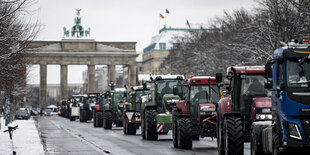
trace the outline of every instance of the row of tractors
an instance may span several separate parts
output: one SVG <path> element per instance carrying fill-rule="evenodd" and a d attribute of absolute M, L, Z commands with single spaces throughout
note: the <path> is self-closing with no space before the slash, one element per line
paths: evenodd
<path fill-rule="evenodd" d="M 63 102 L 62 115 L 73 121 L 79 116 L 81 123 L 93 118 L 94 127 L 102 127 L 106 129 L 112 129 L 113 124 L 117 127 L 123 127 L 124 134 L 136 134 L 137 129 L 141 128 L 141 135 L 143 140 L 157 140 L 160 135 L 172 131 L 173 147 L 181 149 L 191 149 L 194 140 L 206 137 L 217 138 L 218 154 L 227 155 L 244 154 L 244 142 L 250 142 L 251 154 L 288 154 L 294 152 L 304 153 L 305 149 L 310 147 L 310 91 L 309 87 L 310 71 L 310 47 L 307 40 L 292 42 L 274 51 L 274 58 L 264 66 L 236 66 L 228 67 L 225 77 L 219 72 L 214 76 L 192 76 L 186 79 L 184 75 L 150 75 L 150 79 L 144 82 L 142 86 L 137 86 L 129 88 L 116 88 L 112 82 L 110 90 L 102 94 L 90 94 L 83 96 L 72 96 L 67 102 Z"/>

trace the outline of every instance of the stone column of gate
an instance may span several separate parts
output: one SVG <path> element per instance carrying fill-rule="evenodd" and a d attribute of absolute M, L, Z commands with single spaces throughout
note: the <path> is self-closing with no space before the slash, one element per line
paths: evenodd
<path fill-rule="evenodd" d="M 109 78 L 108 76 L 109 80 L 108 81 L 110 85 L 111 82 L 116 83 L 116 76 L 115 65 L 108 65 L 108 71 L 109 75 L 108 73 Z"/>
<path fill-rule="evenodd" d="M 128 65 L 128 74 L 129 72 L 128 79 L 129 81 L 128 82 L 130 86 L 135 86 L 136 84 L 136 65 Z"/>
<path fill-rule="evenodd" d="M 88 65 L 88 93 L 96 93 L 95 82 L 95 65 Z"/>
<path fill-rule="evenodd" d="M 45 109 L 47 105 L 47 99 L 46 101 L 47 97 L 47 64 L 40 64 L 40 82 L 39 101 L 40 107 L 41 109 Z"/>
<path fill-rule="evenodd" d="M 68 65 L 61 65 L 61 77 L 60 82 L 61 88 L 60 93 L 61 91 L 61 99 L 67 99 L 68 97 Z"/>

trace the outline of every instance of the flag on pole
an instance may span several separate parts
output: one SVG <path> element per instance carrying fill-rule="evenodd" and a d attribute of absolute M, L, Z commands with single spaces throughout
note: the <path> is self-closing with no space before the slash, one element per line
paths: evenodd
<path fill-rule="evenodd" d="M 224 8 L 224 13 L 227 17 L 228 15 L 228 14 Z"/>
<path fill-rule="evenodd" d="M 164 17 L 161 13 L 160 15 L 160 18 L 163 19 L 164 19 Z"/>
<path fill-rule="evenodd" d="M 170 14 L 169 10 L 167 9 L 166 8 L 166 13 Z"/>
<path fill-rule="evenodd" d="M 186 18 L 186 23 L 191 30 L 191 27 L 189 22 Z"/>

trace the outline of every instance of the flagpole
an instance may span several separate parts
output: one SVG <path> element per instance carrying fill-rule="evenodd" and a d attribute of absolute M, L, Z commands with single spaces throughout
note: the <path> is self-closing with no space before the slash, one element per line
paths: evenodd
<path fill-rule="evenodd" d="M 165 28 L 167 25 L 166 24 L 167 16 L 167 12 L 165 10 Z"/>

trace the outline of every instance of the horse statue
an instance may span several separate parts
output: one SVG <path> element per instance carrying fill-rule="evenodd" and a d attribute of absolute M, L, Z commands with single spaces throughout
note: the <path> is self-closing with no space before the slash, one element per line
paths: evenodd
<path fill-rule="evenodd" d="M 69 37 L 69 30 L 66 29 L 66 27 L 63 27 L 64 32 L 64 36 L 67 37 Z"/>

